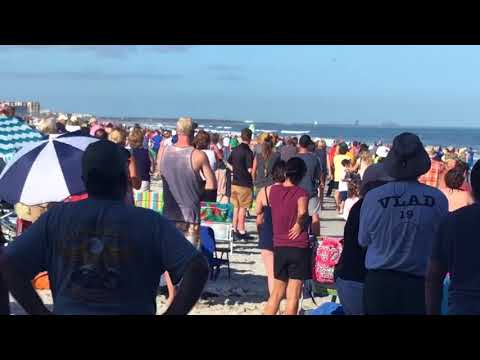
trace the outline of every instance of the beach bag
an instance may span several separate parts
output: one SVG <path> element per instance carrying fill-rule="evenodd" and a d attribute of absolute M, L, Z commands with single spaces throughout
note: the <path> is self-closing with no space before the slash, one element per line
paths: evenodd
<path fill-rule="evenodd" d="M 334 271 L 335 267 L 339 261 L 343 249 L 342 238 L 326 237 L 322 237 L 316 248 L 314 248 L 314 260 L 312 274 L 312 280 L 320 284 L 329 285 L 334 284 Z"/>
<path fill-rule="evenodd" d="M 47 272 L 43 272 L 39 274 L 32 280 L 32 284 L 35 290 L 46 290 L 50 289 L 50 286 L 48 274 Z"/>
<path fill-rule="evenodd" d="M 233 218 L 233 205 L 229 203 L 225 204 L 214 202 L 201 202 L 200 207 L 200 218 L 202 222 L 211 223 L 209 222 L 222 223 L 228 223 L 232 222 Z"/>

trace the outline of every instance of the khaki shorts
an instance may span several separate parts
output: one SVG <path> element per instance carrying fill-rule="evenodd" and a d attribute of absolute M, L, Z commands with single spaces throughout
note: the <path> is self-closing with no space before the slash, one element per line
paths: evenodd
<path fill-rule="evenodd" d="M 200 249 L 200 235 L 199 231 L 200 229 L 200 225 L 198 224 L 194 224 L 182 222 L 176 222 L 174 223 L 176 227 L 195 248 Z"/>
<path fill-rule="evenodd" d="M 234 207 L 238 209 L 241 208 L 249 209 L 252 205 L 253 199 L 253 192 L 252 188 L 247 187 L 243 187 L 235 185 L 232 185 L 231 190 L 231 201 Z"/>

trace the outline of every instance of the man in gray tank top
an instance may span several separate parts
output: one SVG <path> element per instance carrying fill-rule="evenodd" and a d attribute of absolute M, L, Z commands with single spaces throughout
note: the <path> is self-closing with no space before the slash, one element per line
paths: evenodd
<path fill-rule="evenodd" d="M 162 178 L 164 206 L 163 215 L 175 224 L 176 226 L 195 247 L 200 248 L 199 234 L 200 216 L 200 199 L 204 191 L 216 190 L 216 179 L 205 153 L 192 147 L 191 143 L 194 135 L 194 124 L 191 118 L 180 118 L 177 123 L 176 130 L 178 139 L 174 146 L 161 146 L 159 150 L 157 168 Z M 206 182 L 204 190 L 199 172 L 203 174 Z"/>

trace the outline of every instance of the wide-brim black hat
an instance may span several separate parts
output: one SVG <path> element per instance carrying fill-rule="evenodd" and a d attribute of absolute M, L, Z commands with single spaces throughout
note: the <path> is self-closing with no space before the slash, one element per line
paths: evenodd
<path fill-rule="evenodd" d="M 392 148 L 383 163 L 386 171 L 388 175 L 398 180 L 407 179 L 412 179 L 417 178 L 429 171 L 431 165 L 431 161 L 421 141 L 416 134 L 408 133 L 403 133 L 394 138 Z"/>

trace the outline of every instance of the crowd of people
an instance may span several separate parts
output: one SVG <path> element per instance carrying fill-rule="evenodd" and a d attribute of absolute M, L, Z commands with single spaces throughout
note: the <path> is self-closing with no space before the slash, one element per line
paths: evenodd
<path fill-rule="evenodd" d="M 469 166 L 460 155 L 452 149 L 442 155 L 439 148 L 425 147 L 416 135 L 405 133 L 395 138 L 387 156 L 378 163 L 367 167 L 361 181 L 360 199 L 351 209 L 345 226 L 343 254 L 335 270 L 336 286 L 345 313 L 349 315 L 374 314 L 480 314 L 480 304 L 476 301 L 480 284 L 474 279 L 478 279 L 478 267 L 466 257 L 466 252 L 475 250 L 475 236 L 464 229 L 451 229 L 452 221 L 474 221 L 465 217 L 467 208 L 473 213 L 477 207 L 474 198 L 480 187 L 478 180 L 480 163 L 475 164 L 469 177 Z M 442 299 L 447 306 L 441 306 Z"/>
<path fill-rule="evenodd" d="M 200 205 L 202 201 L 231 203 L 234 209 L 232 231 L 234 241 L 255 239 L 246 230 L 246 220 L 254 202 L 259 246 L 267 276 L 269 297 L 264 314 L 277 314 L 282 300 L 287 300 L 285 314 L 297 314 L 304 283 L 312 278 L 312 246 L 321 236 L 320 220 L 326 197 L 333 197 L 338 218 L 345 220 L 342 255 L 335 269 L 335 285 L 345 314 L 440 314 L 445 284 L 448 288 L 448 314 L 480 314 L 480 268 L 475 260 L 476 248 L 474 221 L 480 209 L 475 201 L 480 195 L 480 163 L 473 165 L 473 153 L 468 149 L 425 147 L 416 135 L 408 133 L 399 134 L 390 145 L 336 141 L 328 148 L 324 140 L 313 141 L 310 136 L 281 138 L 276 134 L 261 133 L 255 138 L 250 128 L 243 129 L 239 135 L 221 135 L 204 131 L 190 118 L 179 118 L 174 131 L 149 129 L 136 125 L 129 127 L 100 122 L 93 118 L 86 122 L 61 117 L 42 120 L 36 126 L 44 135 L 54 137 L 65 132 L 76 132 L 101 139 L 85 151 L 82 171 L 89 199 L 52 208 L 6 249 L 2 258 L 2 270 L 10 291 L 29 314 L 49 314 L 29 284 L 30 279 L 39 272 L 48 271 L 53 293 L 56 314 L 131 313 L 155 314 L 155 298 L 159 277 L 163 274 L 168 290 L 169 313 L 188 313 L 199 297 L 207 278 L 208 267 L 200 252 Z M 151 179 L 161 179 L 163 191 L 163 217 L 133 206 L 133 193 L 149 191 Z M 90 257 L 89 263 L 72 261 L 79 257 Z"/>

